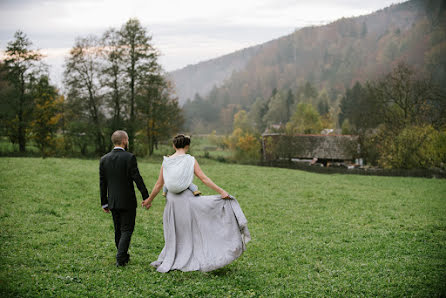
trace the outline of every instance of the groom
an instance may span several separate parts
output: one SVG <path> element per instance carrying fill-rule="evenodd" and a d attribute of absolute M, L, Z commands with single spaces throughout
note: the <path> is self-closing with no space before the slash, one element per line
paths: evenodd
<path fill-rule="evenodd" d="M 138 169 L 136 158 L 133 154 L 126 151 L 128 144 L 128 136 L 126 132 L 121 130 L 117 130 L 112 134 L 111 138 L 114 148 L 111 152 L 103 156 L 100 161 L 100 184 L 101 202 L 103 211 L 107 213 L 111 211 L 114 225 L 115 237 L 115 242 L 117 249 L 116 262 L 116 266 L 125 266 L 129 261 L 130 257 L 128 250 L 135 224 L 136 210 L 137 205 L 133 182 L 135 182 L 141 194 L 143 199 L 149 198 L 149 194 Z"/>

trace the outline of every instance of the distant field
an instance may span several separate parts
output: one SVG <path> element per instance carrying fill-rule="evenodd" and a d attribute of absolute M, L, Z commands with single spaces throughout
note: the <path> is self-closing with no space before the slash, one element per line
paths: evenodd
<path fill-rule="evenodd" d="M 226 159 L 230 158 L 232 154 L 230 150 L 222 150 L 210 141 L 209 137 L 205 135 L 193 136 L 192 139 L 191 154 L 198 156 L 205 156 L 212 159 L 217 159 L 221 158 Z M 19 148 L 18 144 L 12 144 L 7 137 L 0 137 L 0 156 L 18 156 L 39 157 L 40 153 L 38 148 L 33 141 L 28 141 L 26 147 L 26 153 L 24 154 L 19 153 Z M 164 141 L 159 144 L 157 148 L 156 147 L 154 153 L 151 157 L 147 154 L 144 158 L 148 160 L 158 159 L 164 155 L 168 155 L 174 152 L 170 141 Z M 74 147 L 72 152 L 65 154 L 68 156 L 82 157 L 78 147 Z M 94 156 L 94 147 L 92 143 L 88 148 L 88 153 L 90 158 Z M 62 156 L 62 153 L 58 154 Z"/>
<path fill-rule="evenodd" d="M 207 155 L 211 158 L 216 159 L 220 157 L 225 158 L 230 158 L 232 153 L 229 149 L 225 150 L 222 150 L 212 143 L 209 137 L 210 136 L 202 135 L 200 136 L 192 136 L 191 151 L 190 153 L 196 156 L 203 156 Z M 155 151 L 155 155 L 164 155 L 173 153 L 172 146 L 169 140 L 168 142 L 164 142 L 158 146 L 158 150 Z"/>
<path fill-rule="evenodd" d="M 101 212 L 98 185 L 98 161 L 74 159 L 0 158 L 0 293 L 2 297 L 31 296 L 113 296 L 117 297 L 182 296 L 231 296 L 235 297 L 268 296 L 405 296 L 428 297 L 446 295 L 446 181 L 434 179 L 316 174 L 295 170 L 226 164 L 198 158 L 204 171 L 217 183 L 237 197 L 249 221 L 249 226 L 253 239 L 244 255 L 229 266 L 210 273 L 193 272 L 185 273 L 175 271 L 167 274 L 158 273 L 148 264 L 156 259 L 163 246 L 162 214 L 165 200 L 162 196 L 157 197 L 150 212 L 138 208 L 136 228 L 130 250 L 132 257 L 129 266 L 117 269 L 114 264 L 113 226 L 111 216 Z M 158 175 L 160 156 L 146 162 L 140 161 L 139 167 L 148 187 L 152 187 Z M 205 194 L 213 193 L 195 180 Z"/>

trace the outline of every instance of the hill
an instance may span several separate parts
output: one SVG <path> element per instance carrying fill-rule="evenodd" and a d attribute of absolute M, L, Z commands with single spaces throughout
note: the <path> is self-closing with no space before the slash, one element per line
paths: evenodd
<path fill-rule="evenodd" d="M 230 54 L 214 59 L 187 66 L 181 69 L 169 73 L 169 78 L 174 82 L 177 95 L 181 106 L 188 99 L 194 99 L 195 94 L 207 94 L 214 86 L 218 86 L 234 72 L 243 69 L 251 58 L 258 52 L 261 46 L 255 46 L 240 50 Z"/>
<path fill-rule="evenodd" d="M 413 0 L 400 4 L 391 6 L 371 14 L 352 18 L 343 18 L 327 25 L 302 28 L 291 34 L 259 46 L 239 64 L 239 69 L 233 68 L 232 75 L 220 83 L 212 73 L 217 71 L 216 66 L 224 60 L 214 59 L 212 63 L 204 63 L 191 67 L 196 74 L 207 74 L 198 81 L 185 75 L 176 81 L 179 94 L 184 94 L 182 86 L 207 86 L 203 89 L 191 88 L 186 91 L 189 95 L 197 91 L 203 96 L 203 90 L 211 90 L 204 98 L 205 104 L 186 107 L 187 117 L 203 122 L 202 127 L 220 130 L 225 127 L 223 117 L 232 119 L 231 115 L 222 115 L 222 110 L 229 108 L 232 116 L 241 108 L 249 110 L 256 98 L 269 98 L 274 90 L 291 90 L 295 93 L 308 81 L 319 91 L 325 90 L 334 105 L 337 96 L 356 83 L 375 79 L 389 72 L 399 61 L 404 61 L 421 73 L 427 73 L 439 84 L 446 85 L 446 57 L 443 53 L 446 49 L 446 7 L 443 0 Z M 232 55 L 226 55 L 226 64 L 232 65 Z M 199 110 L 206 110 L 201 120 Z M 216 88 L 210 89 L 213 83 L 217 84 Z"/>

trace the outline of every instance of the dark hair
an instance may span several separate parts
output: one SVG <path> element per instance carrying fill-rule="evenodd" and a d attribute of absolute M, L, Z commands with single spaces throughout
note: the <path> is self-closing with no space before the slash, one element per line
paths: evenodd
<path fill-rule="evenodd" d="M 184 148 L 189 145 L 190 145 L 191 141 L 191 138 L 182 134 L 177 134 L 173 139 L 173 144 L 177 149 Z"/>
<path fill-rule="evenodd" d="M 112 140 L 113 145 L 120 145 L 122 144 L 124 140 L 128 139 L 128 136 L 126 132 L 122 130 L 118 130 L 114 132 L 111 137 L 111 142 Z"/>

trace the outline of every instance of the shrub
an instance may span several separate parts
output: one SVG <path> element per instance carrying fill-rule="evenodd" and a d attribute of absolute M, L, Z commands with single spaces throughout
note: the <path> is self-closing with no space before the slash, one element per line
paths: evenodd
<path fill-rule="evenodd" d="M 379 165 L 385 168 L 402 168 L 406 169 L 419 168 L 427 168 L 444 166 L 446 154 L 446 132 L 441 132 L 435 129 L 430 125 L 422 126 L 409 126 L 403 129 L 396 135 L 390 133 L 383 128 L 379 131 L 377 136 L 378 142 L 378 149 L 380 153 Z"/>

